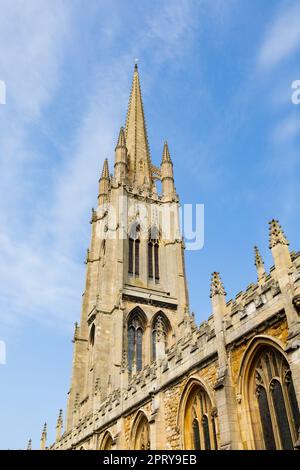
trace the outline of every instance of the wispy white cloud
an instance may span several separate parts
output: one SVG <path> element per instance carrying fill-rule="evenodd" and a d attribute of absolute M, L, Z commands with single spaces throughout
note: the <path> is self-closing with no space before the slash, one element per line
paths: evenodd
<path fill-rule="evenodd" d="M 37 118 L 42 108 L 51 98 L 57 84 L 60 60 L 62 56 L 62 48 L 57 46 L 62 43 L 68 29 L 67 25 L 68 19 L 67 10 L 63 7 L 63 3 L 33 0 L 26 2 L 19 0 L 12 2 L 8 0 L 1 0 L 0 30 L 0 43 L 1 47 L 0 64 L 1 74 L 7 85 L 8 103 L 13 103 L 14 109 L 22 113 L 23 118 Z"/>
<path fill-rule="evenodd" d="M 280 142 L 283 143 L 287 141 L 291 141 L 300 135 L 300 121 L 296 115 L 292 115 L 279 122 L 273 131 L 272 139 L 276 143 Z"/>
<path fill-rule="evenodd" d="M 43 155 L 36 146 L 31 134 L 33 124 L 43 120 L 44 110 L 52 103 L 60 83 L 60 69 L 65 49 L 65 42 L 72 29 L 71 17 L 74 13 L 68 2 L 61 3 L 33 0 L 22 9 L 22 0 L 17 0 L 17 5 L 5 0 L 1 5 L 3 14 L 0 20 L 0 42 L 7 45 L 2 52 L 0 62 L 8 88 L 8 107 L 2 121 L 2 139 L 0 145 L 2 160 L 1 193 L 4 203 L 0 204 L 1 236 L 1 258 L 6 267 L 0 274 L 2 304 L 8 315 L 1 320 L 8 323 L 26 316 L 56 324 L 59 316 L 61 326 L 78 317 L 80 308 L 80 292 L 83 287 L 83 245 L 88 237 L 88 219 L 91 207 L 97 200 L 97 182 L 103 160 L 107 156 L 113 163 L 113 151 L 119 127 L 124 122 L 131 77 L 119 70 L 131 70 L 134 58 L 150 52 L 153 63 L 153 77 L 161 64 L 177 56 L 183 44 L 187 45 L 187 32 L 191 24 L 191 7 L 182 2 L 165 2 L 164 8 L 157 4 L 151 18 L 144 16 L 145 28 L 141 28 L 129 43 L 126 52 L 107 63 L 106 53 L 91 71 L 89 89 L 85 96 L 86 101 L 85 110 L 74 131 L 70 145 L 64 150 L 58 168 L 50 162 L 51 155 Z M 57 175 L 46 193 L 41 192 L 38 181 L 26 181 L 24 176 L 43 159 Z M 117 39 L 125 25 L 117 22 L 114 31 L 110 31 L 110 44 L 114 34 Z M 99 30 L 97 41 L 107 44 L 106 31 Z M 20 25 L 20 34 L 15 36 L 10 24 L 13 20 Z M 14 194 L 10 196 L 10 189 L 13 185 L 17 188 Z M 100 14 L 102 6 L 97 6 L 95 13 Z M 31 202 L 26 206 L 23 200 Z"/>
<path fill-rule="evenodd" d="M 146 26 L 144 39 L 145 43 L 144 46 L 145 48 L 151 44 L 152 53 L 155 53 L 155 59 L 159 62 L 164 62 L 168 59 L 181 55 L 188 43 L 196 21 L 197 15 L 193 2 L 188 2 L 181 0 L 174 1 L 167 1 L 161 4 L 158 9 L 146 18 Z"/>
<path fill-rule="evenodd" d="M 261 46 L 258 57 L 258 61 L 259 65 L 266 68 L 276 66 L 291 55 L 299 50 L 300 46 L 300 6 L 299 2 L 295 2 L 290 8 L 280 10 L 271 25 Z"/>
<path fill-rule="evenodd" d="M 70 290 L 59 276 L 59 269 L 55 267 L 54 257 L 50 257 L 45 237 L 45 223 L 38 210 L 39 202 L 42 198 L 36 191 L 41 182 L 30 178 L 34 173 L 34 165 L 44 160 L 46 165 L 47 157 L 39 150 L 31 136 L 33 126 L 37 126 L 45 108 L 51 102 L 59 85 L 59 69 L 63 55 L 63 45 L 68 32 L 69 13 L 62 3 L 34 0 L 27 2 L 2 0 L 0 20 L 0 61 L 1 79 L 5 80 L 7 87 L 7 96 L 6 105 L 1 108 L 0 119 L 1 134 L 0 145 L 0 211 L 1 267 L 0 271 L 1 285 L 1 311 L 6 313 L 1 316 L 2 324 L 13 322 L 24 315 L 42 317 L 52 293 L 53 310 L 58 312 L 56 300 L 61 297 L 60 290 L 64 289 L 67 297 L 70 296 Z M 65 266 L 71 262 L 59 259 L 57 265 Z M 43 276 L 46 281 L 43 287 Z"/>

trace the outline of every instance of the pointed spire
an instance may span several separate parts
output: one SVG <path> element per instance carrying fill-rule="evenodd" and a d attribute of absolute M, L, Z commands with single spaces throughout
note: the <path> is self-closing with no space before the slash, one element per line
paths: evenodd
<path fill-rule="evenodd" d="M 125 147 L 126 147 L 126 145 L 125 132 L 123 127 L 121 127 L 120 130 L 118 138 L 118 140 L 116 148 Z"/>
<path fill-rule="evenodd" d="M 117 145 L 115 149 L 115 157 L 114 172 L 115 182 L 118 184 L 125 183 L 126 179 L 127 167 L 127 150 L 126 145 L 125 132 L 123 127 L 121 127 L 119 134 Z"/>
<path fill-rule="evenodd" d="M 264 264 L 263 260 L 260 254 L 259 250 L 257 246 L 254 246 L 255 262 L 255 264 L 257 271 L 258 280 L 259 282 L 265 279 L 266 275 Z"/>
<path fill-rule="evenodd" d="M 141 93 L 140 82 L 137 64 L 135 64 L 132 86 L 127 114 L 125 131 L 126 137 L 126 144 L 128 152 L 128 159 L 129 167 L 128 178 L 131 183 L 135 182 L 138 186 L 142 186 L 146 176 L 149 189 L 152 185 L 151 161 L 145 119 Z"/>
<path fill-rule="evenodd" d="M 257 246 L 254 246 L 255 258 L 255 266 L 258 267 L 262 265 L 264 265 L 263 260 L 260 254 L 259 250 Z"/>
<path fill-rule="evenodd" d="M 105 179 L 109 178 L 109 171 L 108 160 L 109 159 L 105 158 L 102 171 L 101 175 L 101 179 L 102 179 L 106 178 Z"/>
<path fill-rule="evenodd" d="M 289 245 L 289 243 L 286 237 L 278 220 L 273 219 L 270 223 L 269 221 L 270 229 L 269 235 L 270 233 L 269 242 L 269 247 L 272 248 L 278 244 L 285 245 Z"/>
<path fill-rule="evenodd" d="M 28 442 L 27 449 L 28 450 L 32 450 L 32 439 L 30 438 Z"/>
<path fill-rule="evenodd" d="M 174 184 L 173 166 L 167 142 L 165 141 L 163 149 L 162 161 L 161 166 L 162 193 L 165 201 L 173 201 L 176 195 Z"/>
<path fill-rule="evenodd" d="M 46 446 L 47 436 L 47 423 L 44 423 L 43 431 L 42 432 L 40 444 L 41 450 L 45 450 Z"/>
<path fill-rule="evenodd" d="M 163 151 L 162 162 L 171 162 L 171 159 L 169 150 L 168 145 L 166 140 L 164 143 Z"/>
<path fill-rule="evenodd" d="M 57 421 L 56 430 L 56 441 L 59 441 L 61 437 L 61 435 L 63 424 L 63 420 L 62 409 L 60 409 Z"/>
<path fill-rule="evenodd" d="M 109 169 L 107 157 L 104 161 L 103 167 L 101 175 L 99 182 L 99 189 L 98 202 L 99 206 L 100 206 L 106 202 L 107 202 L 108 197 L 109 183 Z"/>
<path fill-rule="evenodd" d="M 210 296 L 211 298 L 215 296 L 215 295 L 219 295 L 226 296 L 226 294 L 219 272 L 215 272 L 212 274 L 211 287 L 211 291 Z"/>

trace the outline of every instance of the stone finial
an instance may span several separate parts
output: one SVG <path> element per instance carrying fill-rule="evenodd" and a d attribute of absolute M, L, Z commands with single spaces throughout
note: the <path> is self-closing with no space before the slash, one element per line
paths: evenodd
<path fill-rule="evenodd" d="M 101 175 L 101 179 L 108 179 L 109 177 L 109 171 L 108 160 L 109 159 L 105 158 L 102 171 Z"/>
<path fill-rule="evenodd" d="M 258 247 L 256 246 L 254 246 L 255 258 L 255 264 L 256 268 L 257 268 L 262 265 L 264 265 L 264 263 L 259 251 Z"/>
<path fill-rule="evenodd" d="M 57 421 L 56 430 L 56 441 L 59 441 L 60 437 L 61 439 L 61 434 L 63 426 L 63 413 L 62 409 L 60 409 Z"/>
<path fill-rule="evenodd" d="M 57 427 L 62 426 L 63 422 L 63 412 L 61 408 L 59 411 L 59 413 L 57 421 Z"/>
<path fill-rule="evenodd" d="M 125 132 L 123 127 L 121 127 L 120 130 L 119 134 L 116 148 L 121 147 L 126 147 L 126 145 Z"/>
<path fill-rule="evenodd" d="M 211 285 L 210 296 L 211 298 L 216 295 L 221 295 L 225 296 L 226 294 L 222 281 L 220 277 L 220 273 L 216 272 L 215 271 L 212 275 Z"/>
<path fill-rule="evenodd" d="M 32 439 L 30 438 L 28 442 L 27 449 L 28 450 L 32 450 Z"/>
<path fill-rule="evenodd" d="M 40 444 L 41 450 L 45 450 L 46 446 L 47 436 L 47 423 L 44 423 L 43 431 L 42 432 Z"/>
<path fill-rule="evenodd" d="M 264 264 L 263 260 L 260 254 L 259 250 L 257 246 L 254 246 L 255 261 L 255 265 L 257 270 L 258 281 L 263 281 L 266 275 Z"/>
<path fill-rule="evenodd" d="M 289 243 L 286 237 L 278 220 L 273 219 L 269 224 L 270 225 L 269 230 L 269 245 L 270 249 L 277 245 L 278 244 L 285 245 L 289 245 Z"/>
<path fill-rule="evenodd" d="M 162 162 L 167 162 L 171 163 L 171 159 L 169 150 L 167 142 L 165 140 L 163 150 Z"/>

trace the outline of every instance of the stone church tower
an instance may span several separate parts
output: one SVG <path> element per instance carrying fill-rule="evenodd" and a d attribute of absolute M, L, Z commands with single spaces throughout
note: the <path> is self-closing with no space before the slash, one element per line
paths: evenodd
<path fill-rule="evenodd" d="M 212 315 L 199 326 L 195 325 L 194 316 L 190 314 L 184 263 L 184 247 L 179 228 L 179 203 L 174 184 L 173 166 L 167 143 L 163 146 L 161 166 L 156 168 L 151 161 L 138 70 L 135 66 L 125 129 L 121 128 L 116 145 L 113 175 L 105 160 L 99 183 L 98 206 L 92 213 L 92 237 L 86 260 L 87 271 L 80 324 L 75 326 L 73 367 L 64 430 L 62 410 L 58 416 L 55 442 L 49 449 L 112 449 L 300 449 L 300 252 L 290 251 L 288 241 L 278 221 L 273 219 L 269 228 L 269 243 L 274 263 L 268 273 L 257 246 L 254 251 L 257 279 L 228 301 L 219 272 L 213 272 L 210 287 Z M 40 446 L 46 448 L 47 428 L 45 423 Z"/>
<path fill-rule="evenodd" d="M 92 231 L 91 244 L 87 256 L 86 288 L 83 297 L 82 315 L 80 325 L 76 327 L 74 338 L 74 356 L 72 381 L 68 404 L 67 429 L 71 429 L 74 424 L 74 406 L 84 401 L 84 413 L 92 412 L 98 401 L 103 401 L 112 390 L 119 388 L 128 382 L 128 378 L 153 360 L 164 356 L 166 347 L 171 346 L 191 321 L 188 309 L 188 301 L 183 252 L 183 243 L 180 236 L 178 210 L 179 201 L 174 186 L 173 167 L 167 143 L 164 144 L 160 169 L 152 165 L 150 154 L 138 70 L 135 65 L 125 129 L 121 128 L 115 150 L 114 173 L 109 175 L 108 160 L 105 160 L 99 183 L 98 208 L 92 214 Z M 156 180 L 161 180 L 162 192 L 161 196 L 157 194 Z M 97 387 L 97 400 L 93 397 Z"/>

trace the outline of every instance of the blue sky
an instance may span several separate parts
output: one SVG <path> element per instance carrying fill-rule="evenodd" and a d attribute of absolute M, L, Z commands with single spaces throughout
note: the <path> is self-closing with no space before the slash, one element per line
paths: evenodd
<path fill-rule="evenodd" d="M 79 319 L 85 272 L 84 259 L 89 242 L 91 209 L 96 203 L 98 178 L 105 156 L 112 164 L 119 127 L 124 123 L 135 57 L 139 59 L 139 66 L 152 160 L 157 165 L 161 159 L 163 141 L 167 138 L 174 165 L 177 190 L 183 203 L 203 203 L 205 207 L 205 245 L 201 251 L 186 253 L 191 308 L 199 322 L 210 314 L 209 284 L 211 271 L 220 270 L 229 299 L 256 279 L 253 256 L 253 244 L 258 245 L 269 269 L 272 262 L 268 247 L 268 221 L 274 217 L 280 220 L 294 250 L 299 250 L 299 179 L 300 106 L 291 103 L 291 83 L 300 77 L 300 1 L 224 0 L 85 1 L 81 0 L 0 0 L 0 77 L 7 85 L 6 105 L 0 105 L 0 340 L 5 341 L 7 349 L 7 364 L 0 366 L 0 448 L 25 448 L 29 437 L 33 438 L 33 446 L 38 447 L 44 420 L 49 424 L 49 442 L 53 441 L 58 410 L 65 407 L 71 372 L 73 323 Z"/>

